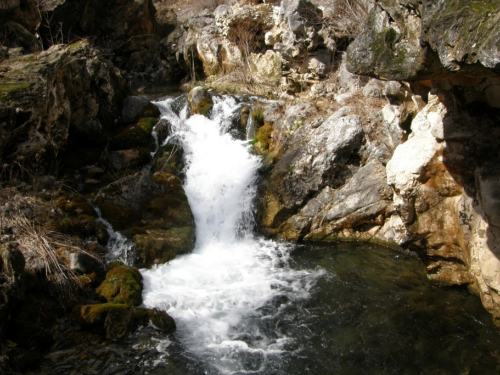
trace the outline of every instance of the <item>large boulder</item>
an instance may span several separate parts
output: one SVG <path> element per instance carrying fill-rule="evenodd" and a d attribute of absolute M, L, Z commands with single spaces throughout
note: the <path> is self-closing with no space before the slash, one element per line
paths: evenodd
<path fill-rule="evenodd" d="M 110 303 L 116 303 L 125 304 L 131 306 L 139 306 L 142 302 L 142 276 L 139 271 L 135 268 L 122 265 L 113 268 L 107 272 L 105 279 L 97 289 L 96 293 Z"/>
<path fill-rule="evenodd" d="M 324 121 L 310 121 L 315 109 L 309 105 L 297 105 L 287 109 L 285 120 L 282 125 L 276 125 L 276 133 L 280 132 L 288 134 L 290 147 L 275 165 L 261 186 L 263 197 L 259 204 L 259 219 L 261 226 L 269 228 L 275 228 L 304 205 L 311 196 L 317 194 L 328 185 L 336 187 L 342 184 L 349 172 L 344 167 L 349 160 L 359 158 L 358 154 L 363 140 L 363 132 L 359 116 L 353 115 L 348 107 L 342 108 Z M 279 141 L 276 134 L 274 141 Z"/>
<path fill-rule="evenodd" d="M 143 171 L 121 179 L 100 190 L 96 198 L 96 202 L 100 208 L 104 218 L 111 222 L 115 229 L 122 231 L 136 243 L 136 249 L 139 265 L 147 267 L 170 260 L 178 254 L 189 252 L 194 248 L 195 236 L 194 218 L 182 185 L 180 178 L 165 171 L 157 171 L 152 174 L 148 171 Z"/>
<path fill-rule="evenodd" d="M 11 58 L 0 63 L 0 111 L 0 162 L 5 165 L 14 167 L 18 162 L 26 168 L 38 168 L 38 173 L 54 167 L 55 160 L 61 161 L 61 155 L 67 164 L 71 164 L 73 159 L 69 154 L 78 153 L 77 163 L 81 165 L 94 163 L 104 147 L 110 133 L 116 130 L 115 120 L 119 117 L 122 101 L 126 95 L 126 84 L 120 74 L 109 61 L 99 56 L 86 40 L 70 45 L 57 45 L 41 53 Z M 96 149 L 96 153 L 81 151 Z"/>

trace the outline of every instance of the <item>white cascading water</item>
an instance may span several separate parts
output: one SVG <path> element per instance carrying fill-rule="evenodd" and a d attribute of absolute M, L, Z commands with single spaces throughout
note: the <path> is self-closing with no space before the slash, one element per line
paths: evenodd
<path fill-rule="evenodd" d="M 250 152 L 248 142 L 236 140 L 226 133 L 239 107 L 233 97 L 215 97 L 215 105 L 210 119 L 199 115 L 188 118 L 184 109 L 178 117 L 170 108 L 172 98 L 158 104 L 163 116 L 172 124 L 173 136 L 182 142 L 187 164 L 185 190 L 195 218 L 197 241 L 196 247 L 192 254 L 178 257 L 169 263 L 141 271 L 144 277 L 144 306 L 165 309 L 177 322 L 177 333 L 187 350 L 210 368 L 219 373 L 241 373 L 265 371 L 270 361 L 276 360 L 290 338 L 264 332 L 254 322 L 271 318 L 279 312 L 279 305 L 273 309 L 265 308 L 280 296 L 289 301 L 307 297 L 310 289 L 319 274 L 308 271 L 296 271 L 288 266 L 288 246 L 259 238 L 252 234 L 252 201 L 256 192 L 256 176 L 261 160 Z"/>

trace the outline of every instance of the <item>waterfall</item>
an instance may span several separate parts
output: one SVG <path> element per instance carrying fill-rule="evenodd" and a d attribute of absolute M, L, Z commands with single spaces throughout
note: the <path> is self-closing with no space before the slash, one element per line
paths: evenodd
<path fill-rule="evenodd" d="M 173 98 L 158 104 L 164 118 L 171 124 L 173 135 L 184 147 L 186 162 L 186 177 L 185 188 L 196 222 L 197 245 L 192 254 L 178 257 L 166 264 L 142 271 L 144 278 L 144 306 L 164 309 L 177 321 L 177 334 L 190 354 L 198 358 L 216 373 L 265 372 L 271 362 L 278 360 L 288 341 L 294 339 L 265 328 L 266 323 L 277 316 L 283 306 L 299 299 L 306 298 L 319 273 L 312 271 L 297 271 L 289 267 L 289 246 L 260 238 L 252 233 L 253 223 L 253 201 L 256 191 L 257 171 L 260 165 L 259 157 L 251 153 L 248 142 L 235 139 L 227 132 L 242 106 L 233 96 L 214 97 L 214 106 L 210 118 L 197 115 L 187 118 L 185 110 L 178 115 L 170 108 Z"/>
<path fill-rule="evenodd" d="M 95 221 L 102 223 L 105 227 L 109 237 L 106 247 L 107 250 L 106 255 L 107 262 L 120 261 L 127 265 L 133 265 L 135 256 L 134 245 L 133 241 L 129 239 L 118 231 L 115 231 L 110 223 L 102 217 L 101 212 L 98 206 L 89 201 L 96 213 L 98 217 Z"/>

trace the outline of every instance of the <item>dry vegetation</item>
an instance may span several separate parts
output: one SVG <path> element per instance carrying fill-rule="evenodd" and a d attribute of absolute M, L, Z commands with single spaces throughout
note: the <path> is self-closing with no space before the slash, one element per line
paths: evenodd
<path fill-rule="evenodd" d="M 67 235 L 51 229 L 47 224 L 48 220 L 61 219 L 64 215 L 59 208 L 55 199 L 59 191 L 45 191 L 38 192 L 34 191 L 26 185 L 21 186 L 5 188 L 0 191 L 0 241 L 4 244 L 8 243 L 15 244 L 22 253 L 26 261 L 26 268 L 34 271 L 38 276 L 47 281 L 46 285 L 50 292 L 61 300 L 74 298 L 74 292 L 82 287 L 85 281 L 70 268 L 67 253 L 71 252 L 84 253 L 97 262 L 103 262 L 97 255 L 85 250 L 86 244 L 79 238 Z"/>
<path fill-rule="evenodd" d="M 353 40 L 359 32 L 360 28 L 367 16 L 367 9 L 361 0 L 327 0 L 325 4 L 324 21 L 325 25 L 333 29 L 335 33 L 341 36 L 345 36 Z"/>

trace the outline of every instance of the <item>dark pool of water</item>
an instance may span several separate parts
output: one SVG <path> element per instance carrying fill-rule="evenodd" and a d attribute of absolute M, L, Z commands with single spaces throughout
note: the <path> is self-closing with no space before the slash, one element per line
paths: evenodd
<path fill-rule="evenodd" d="M 267 319 L 255 319 L 255 325 L 269 337 L 288 337 L 283 352 L 274 355 L 246 354 L 241 358 L 242 368 L 234 374 L 484 374 L 500 373 L 500 332 L 492 323 L 491 317 L 482 307 L 478 298 L 464 289 L 436 287 L 430 284 L 420 261 L 411 255 L 364 243 L 346 243 L 326 246 L 299 246 L 293 253 L 294 268 L 306 269 L 323 268 L 326 272 L 317 282 L 310 299 L 293 301 L 281 296 L 262 309 Z M 40 374 L 219 374 L 209 361 L 202 362 L 190 355 L 174 335 L 164 336 L 150 328 L 145 328 L 123 343 L 84 342 L 75 348 L 60 347 L 47 356 Z M 257 337 L 239 337 L 253 345 Z"/>
<path fill-rule="evenodd" d="M 327 276 L 319 280 L 313 297 L 297 306 L 289 306 L 288 320 L 281 322 L 280 329 L 296 340 L 288 349 L 295 354 L 287 359 L 285 373 L 292 374 L 432 374 L 491 374 L 500 373 L 500 336 L 498 328 L 493 325 L 491 317 L 483 308 L 478 298 L 464 289 L 436 287 L 430 284 L 420 261 L 413 256 L 392 251 L 373 245 L 361 243 L 346 243 L 328 247 L 320 246 L 298 248 L 293 255 L 299 268 L 323 267 L 327 272 Z"/>

